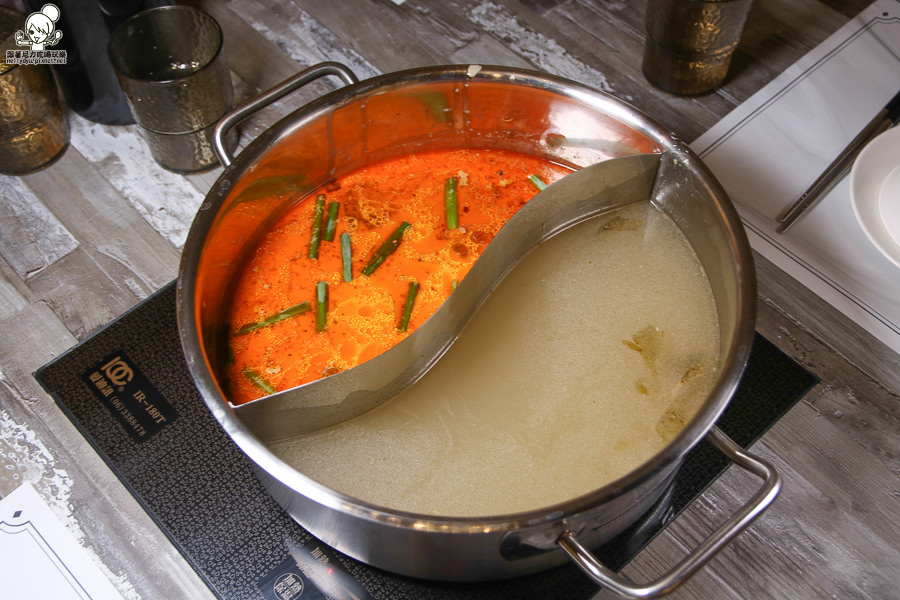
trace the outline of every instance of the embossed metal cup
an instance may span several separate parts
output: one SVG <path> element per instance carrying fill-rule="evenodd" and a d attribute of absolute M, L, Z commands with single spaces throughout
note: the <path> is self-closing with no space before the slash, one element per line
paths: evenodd
<path fill-rule="evenodd" d="M 153 156 L 164 168 L 179 172 L 198 171 L 215 165 L 217 161 L 212 144 L 212 130 L 216 122 L 233 106 L 233 91 L 223 43 L 222 31 L 217 22 L 205 12 L 186 6 L 166 6 L 141 12 L 120 24 L 112 34 L 109 50 L 111 60 L 136 121 L 142 128 Z"/>
<path fill-rule="evenodd" d="M 753 0 L 649 0 L 646 15 L 646 28 L 647 36 L 643 61 L 643 74 L 652 84 L 664 90 L 681 95 L 695 95 L 712 91 L 722 83 L 728 72 L 734 52 L 740 41 Z"/>
<path fill-rule="evenodd" d="M 0 5 L 0 173 L 7 175 L 19 175 L 31 172 L 46 166 L 60 156 L 68 145 L 69 129 L 64 109 L 59 99 L 58 89 L 49 66 L 44 64 L 22 64 L 6 62 L 6 50 L 16 49 L 15 37 L 16 31 L 24 30 L 26 17 L 23 13 Z"/>

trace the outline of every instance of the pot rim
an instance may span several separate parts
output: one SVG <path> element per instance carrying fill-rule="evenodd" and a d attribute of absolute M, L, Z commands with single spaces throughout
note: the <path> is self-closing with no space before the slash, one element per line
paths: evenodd
<path fill-rule="evenodd" d="M 225 169 L 207 195 L 191 227 L 183 253 L 177 285 L 177 315 L 184 354 L 198 390 L 216 419 L 254 464 L 291 490 L 318 504 L 356 518 L 384 525 L 446 534 L 502 532 L 568 518 L 621 495 L 677 467 L 686 453 L 706 437 L 734 394 L 750 354 L 755 331 L 756 305 L 756 278 L 750 246 L 739 217 L 723 188 L 695 153 L 674 134 L 637 109 L 607 93 L 565 78 L 527 69 L 481 64 L 472 76 L 473 65 L 442 65 L 416 68 L 384 74 L 333 90 L 288 114 L 257 137 Z M 372 504 L 327 487 L 279 459 L 237 418 L 213 377 L 206 357 L 196 357 L 190 350 L 203 348 L 193 306 L 194 279 L 202 245 L 189 242 L 207 231 L 232 187 L 274 143 L 309 121 L 361 97 L 380 93 L 392 87 L 439 81 L 477 82 L 482 81 L 536 87 L 573 99 L 629 125 L 655 142 L 663 152 L 672 152 L 694 171 L 717 199 L 717 207 L 728 234 L 738 276 L 737 313 L 729 347 L 718 380 L 694 418 L 660 452 L 624 476 L 590 492 L 550 506 L 510 514 L 479 516 L 449 516 L 412 513 Z"/>

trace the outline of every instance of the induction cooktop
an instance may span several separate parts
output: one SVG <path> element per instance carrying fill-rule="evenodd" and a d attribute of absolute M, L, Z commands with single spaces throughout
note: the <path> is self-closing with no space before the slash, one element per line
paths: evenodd
<path fill-rule="evenodd" d="M 173 282 L 40 370 L 34 375 L 216 595 L 225 600 L 314 600 L 318 598 L 423 600 L 588 599 L 598 592 L 597 586 L 572 563 L 529 576 L 493 582 L 465 584 L 422 581 L 381 571 L 346 556 L 315 538 L 287 515 L 256 478 L 249 460 L 225 433 L 209 411 L 194 386 L 181 351 L 175 315 L 175 286 Z M 717 425 L 737 443 L 748 448 L 816 383 L 817 379 L 757 333 L 748 365 L 736 394 Z M 619 570 L 727 468 L 729 462 L 704 441 L 687 456 L 668 489 L 652 509 L 621 535 L 595 550 L 597 555 L 610 569 Z"/>

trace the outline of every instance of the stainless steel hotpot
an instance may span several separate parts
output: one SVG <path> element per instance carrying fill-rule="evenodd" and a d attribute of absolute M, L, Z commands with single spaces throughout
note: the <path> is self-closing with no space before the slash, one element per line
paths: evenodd
<path fill-rule="evenodd" d="M 217 131 L 218 152 L 226 168 L 201 205 L 185 246 L 178 282 L 177 314 L 184 353 L 199 392 L 226 432 L 252 461 L 263 484 L 282 507 L 312 534 L 349 556 L 398 574 L 437 580 L 472 581 L 507 578 L 545 569 L 573 559 L 599 583 L 630 597 L 655 597 L 672 590 L 736 535 L 773 501 L 780 487 L 780 477 L 769 464 L 744 452 L 713 425 L 735 392 L 751 348 L 754 332 L 756 291 L 751 252 L 738 217 L 723 190 L 696 156 L 676 137 L 638 111 L 608 95 L 558 77 L 517 69 L 471 65 L 422 68 L 358 81 L 351 71 L 336 63 L 325 63 L 309 68 L 224 118 Z M 231 286 L 245 255 L 268 225 L 300 196 L 350 171 L 392 155 L 439 147 L 491 147 L 526 152 L 582 167 L 616 156 L 666 152 L 680 169 L 677 177 L 655 191 L 654 201 L 683 230 L 706 270 L 715 295 L 721 329 L 721 376 L 697 415 L 664 450 L 630 474 L 591 493 L 545 509 L 518 514 L 473 518 L 422 516 L 371 505 L 325 487 L 274 456 L 265 446 L 265 436 L 242 421 L 223 393 L 218 379 L 227 346 L 224 316 Z M 669 572 L 651 583 L 635 584 L 604 567 L 589 551 L 625 530 L 651 508 L 666 489 L 686 453 L 704 438 L 762 481 L 759 492 Z M 346 85 L 303 106 L 267 130 L 233 158 L 221 140 L 234 125 L 261 107 L 322 76 L 338 76 Z"/>

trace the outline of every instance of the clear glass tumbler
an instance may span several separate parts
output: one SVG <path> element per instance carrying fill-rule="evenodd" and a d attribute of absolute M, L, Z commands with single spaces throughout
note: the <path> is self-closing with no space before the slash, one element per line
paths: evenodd
<path fill-rule="evenodd" d="M 141 127 L 155 159 L 165 168 L 179 172 L 198 171 L 215 165 L 217 161 L 211 138 L 214 124 L 232 108 L 233 92 L 220 25 L 205 12 L 186 6 L 165 6 L 140 12 L 120 24 L 113 33 L 109 46 L 110 58 L 136 121 Z"/>

